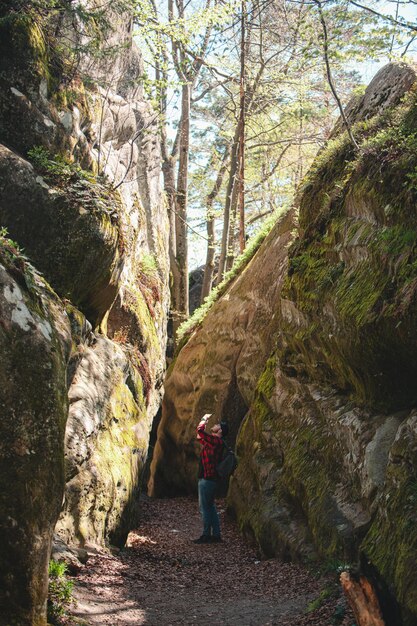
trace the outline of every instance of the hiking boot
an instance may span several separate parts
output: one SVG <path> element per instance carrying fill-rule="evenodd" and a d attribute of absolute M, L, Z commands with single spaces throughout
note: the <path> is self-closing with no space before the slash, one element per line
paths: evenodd
<path fill-rule="evenodd" d="M 213 536 L 210 539 L 212 544 L 213 543 L 218 543 L 223 541 L 221 537 L 222 536 Z"/>
<path fill-rule="evenodd" d="M 209 535 L 205 535 L 203 534 L 197 539 L 193 540 L 193 543 L 200 544 L 206 543 L 210 543 L 212 539 Z"/>

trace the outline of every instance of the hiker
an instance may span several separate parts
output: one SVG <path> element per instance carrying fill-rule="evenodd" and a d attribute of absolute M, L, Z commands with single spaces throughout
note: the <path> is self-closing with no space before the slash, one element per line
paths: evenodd
<path fill-rule="evenodd" d="M 228 426 L 226 422 L 221 422 L 214 425 L 211 429 L 211 435 L 205 432 L 206 425 L 212 414 L 205 414 L 201 420 L 197 427 L 197 438 L 200 442 L 201 446 L 198 481 L 198 485 L 199 507 L 203 522 L 203 534 L 193 543 L 214 543 L 222 541 L 221 537 L 219 517 L 215 504 L 215 495 L 217 484 L 219 477 L 215 469 L 222 457 L 224 447 L 222 438 L 228 435 Z"/>

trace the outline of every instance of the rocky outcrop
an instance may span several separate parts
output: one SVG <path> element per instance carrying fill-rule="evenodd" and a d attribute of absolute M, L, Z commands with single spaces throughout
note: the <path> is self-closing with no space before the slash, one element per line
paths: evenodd
<path fill-rule="evenodd" d="M 138 500 L 141 474 L 146 460 L 151 422 L 147 414 L 144 388 L 134 351 L 130 353 L 105 337 L 90 335 L 78 346 L 70 367 L 74 371 L 69 391 L 69 411 L 65 442 L 66 456 L 66 478 L 67 482 L 64 505 L 58 526 L 58 534 L 68 543 L 123 546 L 129 531 L 137 518 Z"/>
<path fill-rule="evenodd" d="M 49 408 L 48 419 L 36 408 L 41 433 L 54 440 L 56 470 L 49 463 L 50 489 L 44 475 L 37 485 L 36 500 L 26 499 L 27 535 L 20 548 L 17 544 L 21 518 L 12 516 L 6 541 L 13 546 L 16 559 L 12 571 L 20 572 L 19 585 L 15 581 L 14 596 L 30 617 L 16 615 L 9 623 L 45 625 L 45 600 L 50 533 L 64 501 L 56 532 L 69 543 L 83 545 L 122 545 L 135 517 L 152 421 L 160 404 L 165 363 L 166 323 L 169 296 L 168 279 L 168 221 L 160 189 L 160 157 L 155 114 L 143 98 L 141 82 L 143 70 L 139 52 L 132 42 L 132 18 L 115 10 L 100 17 L 96 12 L 88 23 L 89 3 L 79 12 L 73 3 L 51 3 L 50 10 L 35 11 L 31 0 L 22 0 L 19 12 L 12 1 L 3 3 L 0 9 L 0 225 L 19 246 L 56 292 L 53 296 L 68 329 L 67 352 L 55 350 L 48 365 L 30 351 L 31 342 L 36 343 L 36 326 L 30 322 L 24 340 L 14 345 L 12 336 L 5 336 L 5 349 L 27 351 L 24 366 L 28 379 L 37 380 L 37 370 L 51 367 L 50 389 L 41 379 L 32 397 L 33 408 L 42 403 Z M 58 364 L 62 384 L 69 386 L 62 393 L 60 431 L 53 425 L 58 410 L 52 407 Z M 15 385 L 6 389 L 5 410 L 14 416 L 23 406 Z M 36 481 L 38 457 L 27 453 L 25 469 Z M 25 576 L 28 546 L 37 546 L 31 553 L 42 553 L 42 558 L 30 565 L 30 576 Z M 5 466 L 2 487 L 16 482 L 13 465 Z M 11 364 L 0 355 L 0 376 L 10 376 Z M 67 485 L 63 499 L 64 447 Z M 34 595 L 30 587 L 36 575 L 39 582 Z M 30 526 L 37 515 L 39 524 Z M 2 570 L 7 577 L 9 565 Z M 4 490 L 6 500 L 11 489 Z M 68 54 L 62 55 L 63 43 Z"/>
<path fill-rule="evenodd" d="M 47 182 L 36 172 L 31 164 L 4 146 L 0 145 L 0 222 L 28 253 L 31 259 L 63 298 L 67 298 L 82 310 L 96 327 L 112 305 L 118 290 L 125 257 L 123 238 L 118 223 L 118 215 L 122 207 L 120 197 L 97 183 L 81 179 L 67 182 L 63 187 Z"/>
<path fill-rule="evenodd" d="M 267 555 L 279 554 L 288 558 L 328 558 L 359 565 L 375 581 L 386 623 L 412 625 L 417 618 L 415 563 L 417 546 L 415 511 L 416 441 L 416 327 L 415 311 L 417 275 L 415 256 L 417 241 L 415 167 L 416 98 L 413 69 L 398 65 L 383 71 L 365 93 L 364 102 L 376 102 L 352 127 L 361 149 L 357 154 L 344 133 L 339 133 L 319 155 L 300 192 L 299 228 L 289 249 L 292 224 L 279 222 L 248 267 L 224 298 L 216 304 L 179 353 L 167 379 L 163 421 L 159 433 L 159 450 L 153 471 L 155 493 L 194 488 L 196 481 L 184 475 L 195 466 L 194 428 L 201 412 L 214 412 L 220 417 L 227 417 L 226 406 L 242 408 L 232 418 L 237 435 L 238 469 L 230 484 L 229 501 L 242 529 L 252 535 Z M 266 314 L 259 316 L 260 331 L 247 320 L 257 318 L 257 303 Z M 252 345 L 246 360 L 240 346 Z M 237 289 L 242 306 L 235 310 Z"/>
<path fill-rule="evenodd" d="M 1 549 L 0 554 L 0 624 L 45 624 L 46 600 L 48 582 L 47 574 L 53 530 L 59 514 L 65 482 L 64 463 L 64 435 L 68 406 L 66 383 L 66 367 L 71 345 L 71 334 L 69 320 L 59 299 L 38 274 L 20 255 L 12 244 L 0 236 L 0 510 Z"/>
<path fill-rule="evenodd" d="M 390 63 L 379 70 L 362 95 L 352 98 L 347 105 L 345 109 L 345 116 L 350 124 L 354 124 L 359 122 L 363 122 L 375 116 L 376 112 L 380 115 L 384 112 L 397 105 L 405 93 L 407 93 L 414 84 L 416 77 L 415 69 L 404 63 Z M 331 133 L 330 138 L 334 137 L 338 134 L 343 131 L 343 123 L 340 117 Z"/>

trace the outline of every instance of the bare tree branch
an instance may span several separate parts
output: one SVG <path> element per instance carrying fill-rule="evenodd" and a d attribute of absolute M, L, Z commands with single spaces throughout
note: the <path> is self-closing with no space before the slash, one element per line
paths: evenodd
<path fill-rule="evenodd" d="M 323 50 L 325 63 L 328 82 L 331 90 L 336 101 L 350 140 L 356 150 L 360 149 L 354 137 L 350 126 L 345 114 L 342 103 L 337 93 L 332 77 L 328 52 L 328 38 L 326 21 L 325 21 L 323 13 L 321 0 L 314 0 L 315 4 L 318 6 L 320 19 L 323 31 Z"/>
<path fill-rule="evenodd" d="M 369 12 L 383 19 L 407 29 L 417 31 L 417 25 L 411 23 L 407 21 L 399 20 L 389 15 L 383 14 L 365 5 L 359 3 L 354 0 L 349 0 L 350 4 Z M 314 0 L 315 3 L 318 0 Z"/>

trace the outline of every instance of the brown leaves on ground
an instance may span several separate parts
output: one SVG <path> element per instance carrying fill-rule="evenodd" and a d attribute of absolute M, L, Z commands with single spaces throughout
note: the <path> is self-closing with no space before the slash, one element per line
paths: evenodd
<path fill-rule="evenodd" d="M 354 620 L 341 594 L 336 578 L 319 578 L 302 566 L 283 562 L 277 559 L 261 560 L 255 549 L 238 533 L 235 523 L 226 516 L 219 501 L 219 508 L 222 524 L 223 543 L 197 545 L 191 542 L 201 534 L 201 524 L 196 500 L 185 498 L 160 500 L 144 498 L 141 504 L 141 517 L 139 529 L 131 533 L 126 548 L 116 556 L 101 554 L 91 556 L 85 569 L 76 579 L 76 596 L 78 604 L 73 611 L 74 616 L 84 619 L 92 626 L 166 626 L 171 625 L 228 626 L 333 626 L 351 626 Z"/>

